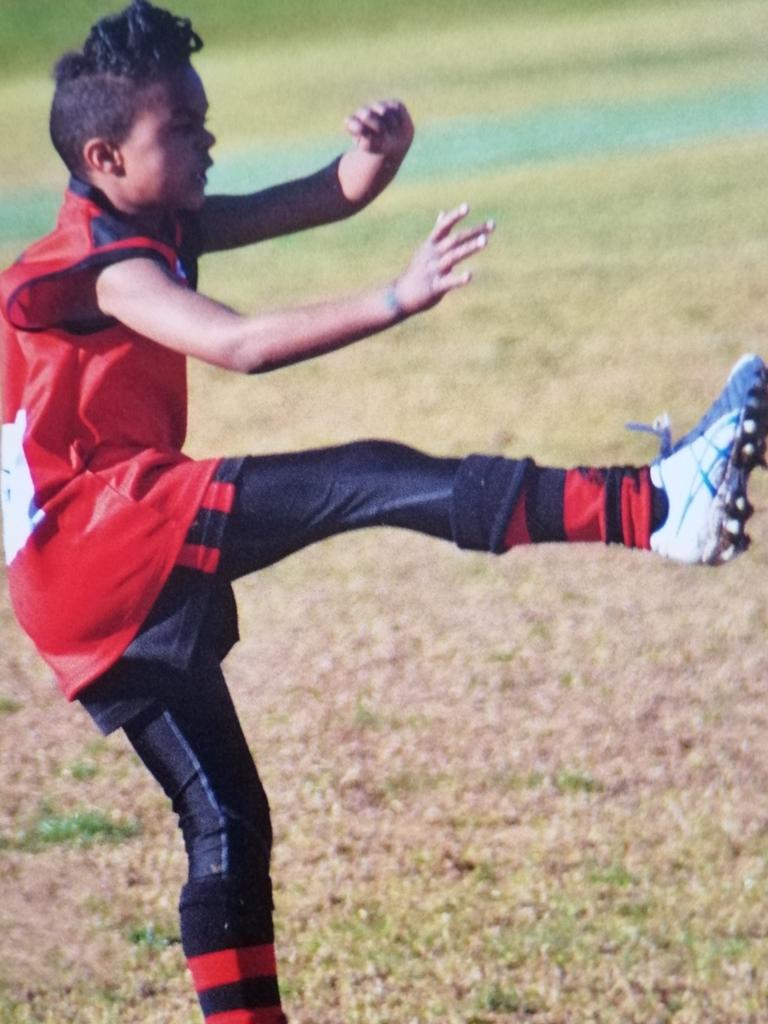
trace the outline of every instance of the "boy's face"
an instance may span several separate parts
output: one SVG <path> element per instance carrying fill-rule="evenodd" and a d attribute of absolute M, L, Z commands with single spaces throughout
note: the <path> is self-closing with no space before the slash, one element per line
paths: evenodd
<path fill-rule="evenodd" d="M 209 104 L 201 80 L 192 68 L 188 67 L 147 87 L 129 133 L 119 148 L 122 154 L 124 174 L 120 184 L 121 200 L 136 212 L 163 210 L 196 210 L 203 204 L 207 170 L 212 164 L 209 151 L 216 139 L 204 126 Z"/>

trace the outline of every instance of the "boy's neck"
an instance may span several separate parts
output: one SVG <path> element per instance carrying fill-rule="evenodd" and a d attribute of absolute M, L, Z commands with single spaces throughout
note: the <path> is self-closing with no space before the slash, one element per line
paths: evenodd
<path fill-rule="evenodd" d="M 80 195 L 89 195 L 98 205 L 122 218 L 131 221 L 141 233 L 152 238 L 162 237 L 170 217 L 169 210 L 137 208 L 125 202 L 122 196 L 116 194 L 114 189 L 103 187 L 86 178 L 73 175 L 69 186 Z"/>
<path fill-rule="evenodd" d="M 168 223 L 170 212 L 162 208 L 142 208 L 128 202 L 122 194 L 119 188 L 112 187 L 112 183 L 109 179 L 105 182 L 95 182 L 89 178 L 81 178 L 73 177 L 73 181 L 79 182 L 104 202 L 100 203 L 121 217 L 129 220 L 146 235 L 155 236 L 162 234 L 162 229 Z"/>

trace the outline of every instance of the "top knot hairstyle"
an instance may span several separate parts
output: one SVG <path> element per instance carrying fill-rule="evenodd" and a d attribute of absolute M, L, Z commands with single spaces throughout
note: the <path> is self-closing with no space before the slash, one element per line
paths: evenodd
<path fill-rule="evenodd" d="M 82 150 L 87 139 L 100 136 L 117 146 L 128 134 L 138 109 L 141 88 L 190 65 L 191 56 L 204 46 L 188 19 L 179 17 L 144 0 L 133 0 L 130 6 L 117 14 L 103 18 L 92 27 L 81 52 L 66 53 L 57 63 L 54 70 L 55 90 L 50 117 L 50 135 L 55 148 L 70 171 L 81 176 L 85 173 Z"/>

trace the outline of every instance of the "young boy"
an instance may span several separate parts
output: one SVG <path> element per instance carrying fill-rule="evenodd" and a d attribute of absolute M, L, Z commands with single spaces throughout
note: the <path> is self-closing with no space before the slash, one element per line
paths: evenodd
<path fill-rule="evenodd" d="M 4 539 L 13 608 L 70 699 L 79 698 L 105 733 L 120 727 L 173 803 L 186 843 L 190 872 L 180 900 L 182 943 L 205 1017 L 216 1024 L 273 1024 L 283 1020 L 273 950 L 269 807 L 222 676 L 219 662 L 238 637 L 231 581 L 334 533 L 375 525 L 399 526 L 453 541 L 460 547 L 499 553 L 521 543 L 562 540 L 623 543 L 686 562 L 721 563 L 746 548 L 748 474 L 764 458 L 766 427 L 766 368 L 756 355 L 742 358 L 722 393 L 697 427 L 648 467 L 563 470 L 497 457 L 437 459 L 393 443 L 374 441 L 294 454 L 192 461 L 181 453 L 186 427 L 185 356 L 190 355 L 235 371 L 258 373 L 335 350 L 428 309 L 471 279 L 461 264 L 486 245 L 493 224 L 462 227 L 466 206 L 442 215 L 398 278 L 350 297 L 246 317 L 194 291 L 198 256 L 338 220 L 360 210 L 390 182 L 409 147 L 414 132 L 406 108 L 391 100 L 363 107 L 346 122 L 355 147 L 319 173 L 253 195 L 205 198 L 213 137 L 205 126 L 207 95 L 189 60 L 202 44 L 189 23 L 140 0 L 130 7 L 94 26 L 81 51 L 59 61 L 50 123 L 53 143 L 72 175 L 57 227 L 0 277 L 4 397 L 2 440 Z"/>

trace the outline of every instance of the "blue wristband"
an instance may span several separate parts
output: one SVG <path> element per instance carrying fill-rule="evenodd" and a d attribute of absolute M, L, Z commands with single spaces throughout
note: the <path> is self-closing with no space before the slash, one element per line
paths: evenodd
<path fill-rule="evenodd" d="M 395 286 L 391 285 L 385 292 L 384 299 L 387 309 L 395 317 L 396 321 L 404 319 L 406 314 L 398 299 Z"/>

